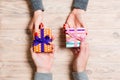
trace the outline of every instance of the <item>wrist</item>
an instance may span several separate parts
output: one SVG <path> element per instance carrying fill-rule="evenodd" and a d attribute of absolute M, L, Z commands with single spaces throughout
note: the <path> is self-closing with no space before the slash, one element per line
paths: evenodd
<path fill-rule="evenodd" d="M 41 10 L 36 10 L 35 12 L 34 10 L 34 15 L 44 14 L 43 13 L 43 11 Z"/>
<path fill-rule="evenodd" d="M 37 71 L 35 72 L 42 73 L 50 73 L 51 71 L 52 70 L 48 69 L 37 68 Z"/>
<path fill-rule="evenodd" d="M 77 72 L 84 72 L 86 70 L 84 69 L 76 69 L 78 70 L 75 69 L 72 71 Z"/>
<path fill-rule="evenodd" d="M 72 13 L 77 14 L 84 14 L 86 12 L 82 9 L 78 9 L 74 8 L 72 11 Z"/>
<path fill-rule="evenodd" d="M 76 71 L 78 72 L 84 72 L 85 70 L 85 68 L 81 68 Z"/>
<path fill-rule="evenodd" d="M 73 71 L 76 72 L 84 72 L 86 68 L 85 66 L 74 66 L 73 64 Z"/>

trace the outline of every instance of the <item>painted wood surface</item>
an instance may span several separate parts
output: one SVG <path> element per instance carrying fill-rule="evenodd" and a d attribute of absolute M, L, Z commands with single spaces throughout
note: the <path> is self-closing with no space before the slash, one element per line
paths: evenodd
<path fill-rule="evenodd" d="M 120 76 L 119 78 L 120 72 L 120 8 L 119 10 L 120 4 L 120 0 L 90 0 L 89 3 L 87 11 L 85 15 L 87 25 L 89 30 L 88 41 L 90 45 L 91 52 L 87 68 L 87 73 L 89 77 L 90 80 L 120 80 Z M 27 28 L 30 20 L 32 18 L 31 15 L 32 14 L 30 5 L 29 0 L 0 0 L 0 80 L 33 80 L 35 66 L 34 65 L 30 55 L 29 48 L 31 41 L 30 34 Z M 72 0 L 44 0 L 43 2 L 45 7 L 44 20 L 45 25 L 52 28 L 54 33 L 56 37 L 54 43 L 56 46 L 56 50 L 54 64 L 53 71 L 52 69 L 53 75 L 53 80 L 73 80 L 71 77 L 70 64 L 72 60 L 72 54 L 68 49 L 64 48 L 64 40 L 63 41 L 64 35 L 59 33 L 61 33 L 61 28 L 65 21 L 70 11 L 71 3 L 72 5 Z"/>

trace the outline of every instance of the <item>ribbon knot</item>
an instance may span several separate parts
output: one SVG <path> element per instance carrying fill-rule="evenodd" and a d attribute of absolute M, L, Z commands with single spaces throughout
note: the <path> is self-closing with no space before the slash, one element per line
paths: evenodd
<path fill-rule="evenodd" d="M 35 46 L 41 43 L 44 44 L 50 45 L 50 42 L 52 42 L 52 38 L 51 40 L 49 36 L 42 37 L 44 38 L 40 38 L 37 36 L 35 36 L 34 45 Z"/>
<path fill-rule="evenodd" d="M 40 38 L 37 36 L 35 36 L 35 40 L 33 41 L 33 45 L 36 46 L 39 44 L 41 44 L 41 52 L 44 52 L 44 44 L 50 45 L 50 42 L 52 42 L 52 39 L 50 39 L 49 35 L 44 36 L 44 29 L 41 29 L 40 32 L 41 38 Z"/>

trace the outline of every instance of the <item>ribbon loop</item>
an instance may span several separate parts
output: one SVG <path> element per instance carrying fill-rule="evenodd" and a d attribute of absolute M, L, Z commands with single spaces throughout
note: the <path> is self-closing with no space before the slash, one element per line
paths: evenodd
<path fill-rule="evenodd" d="M 37 36 L 35 36 L 34 45 L 35 46 L 41 43 L 43 43 L 49 45 L 50 45 L 50 42 L 52 42 L 52 38 L 51 40 L 49 36 L 42 37 L 44 38 L 40 38 Z"/>
<path fill-rule="evenodd" d="M 44 35 L 45 33 L 43 32 L 47 29 L 42 28 L 41 30 L 40 28 L 40 39 L 38 35 L 35 35 L 35 40 L 33 42 L 33 46 L 38 46 L 36 45 L 41 44 L 41 50 L 40 48 L 41 52 L 45 52 L 44 51 L 45 46 L 44 48 L 45 45 L 43 44 L 50 45 L 50 42 L 52 42 L 52 40 L 49 35 L 48 33 L 48 35 Z"/>

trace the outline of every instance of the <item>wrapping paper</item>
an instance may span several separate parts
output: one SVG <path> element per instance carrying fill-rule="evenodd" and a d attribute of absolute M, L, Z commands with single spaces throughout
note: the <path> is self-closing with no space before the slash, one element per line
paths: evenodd
<path fill-rule="evenodd" d="M 40 29 L 39 32 L 35 33 L 34 38 L 33 45 L 34 47 L 33 48 L 34 52 L 39 53 L 43 52 L 48 53 L 52 53 L 53 49 L 52 40 L 52 32 L 50 28 L 42 28 L 44 29 Z"/>
<path fill-rule="evenodd" d="M 85 39 L 86 35 L 86 33 L 85 28 L 67 28 L 65 29 L 66 37 L 66 47 L 69 48 L 76 47 L 80 47 L 81 41 Z"/>

